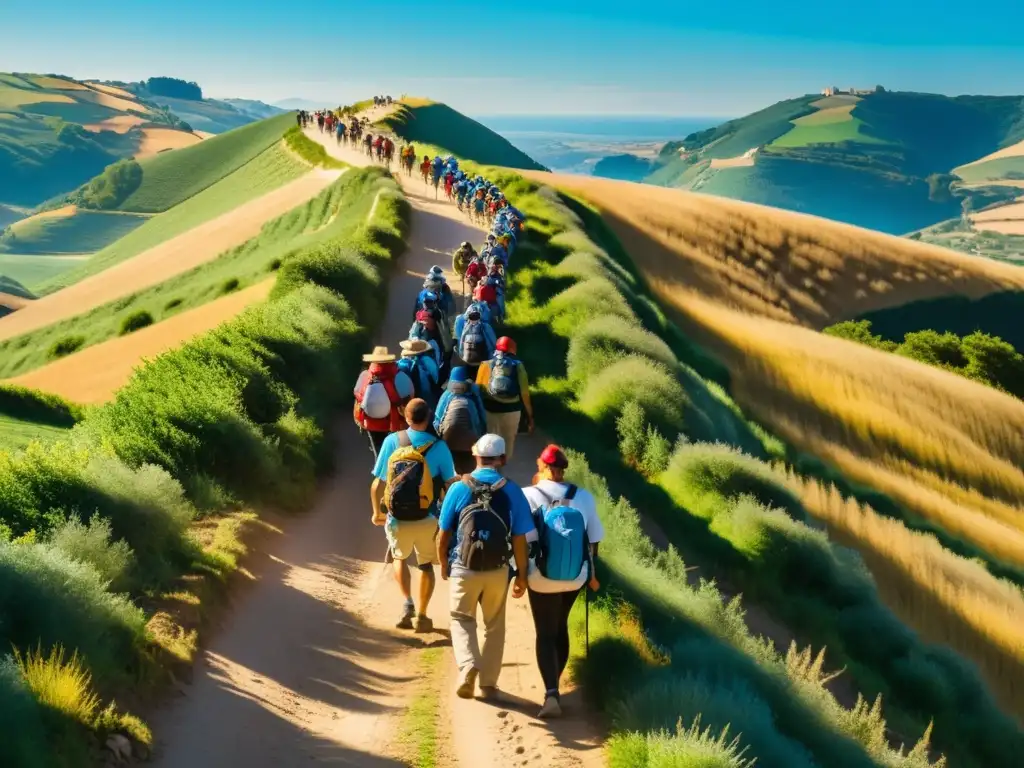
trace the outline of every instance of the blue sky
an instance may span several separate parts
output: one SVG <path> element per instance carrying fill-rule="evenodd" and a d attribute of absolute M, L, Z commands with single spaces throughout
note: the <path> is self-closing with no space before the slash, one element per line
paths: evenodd
<path fill-rule="evenodd" d="M 166 74 L 198 81 L 209 95 L 278 100 L 295 96 L 338 104 L 378 92 L 418 94 L 441 100 L 469 114 L 667 114 L 687 116 L 734 116 L 831 84 L 950 93 L 1024 93 L 1024 0 L 988 0 L 975 15 L 963 0 L 863 0 L 849 5 L 798 0 L 703 2 L 656 0 L 629 2 L 526 0 L 361 3 L 302 0 L 91 0 L 0 0 L 0 71 L 58 72 L 78 77 L 131 80 Z"/>

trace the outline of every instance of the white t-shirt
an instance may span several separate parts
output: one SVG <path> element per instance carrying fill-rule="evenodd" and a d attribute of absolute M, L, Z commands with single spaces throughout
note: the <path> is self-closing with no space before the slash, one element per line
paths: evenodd
<path fill-rule="evenodd" d="M 547 593 L 565 592 L 577 590 L 589 580 L 588 562 L 585 558 L 579 577 L 572 581 L 561 581 L 548 579 L 541 573 L 534 560 L 530 559 L 528 573 L 528 581 L 530 588 L 536 592 Z M 596 544 L 604 538 L 604 529 L 596 510 L 596 502 L 592 494 L 584 489 L 578 487 L 571 504 L 583 514 L 588 539 L 591 544 Z M 536 485 L 522 489 L 533 512 L 563 498 L 568 490 L 569 484 L 556 482 L 549 480 L 542 480 Z M 538 532 L 534 529 L 526 535 L 527 542 L 538 541 Z"/>

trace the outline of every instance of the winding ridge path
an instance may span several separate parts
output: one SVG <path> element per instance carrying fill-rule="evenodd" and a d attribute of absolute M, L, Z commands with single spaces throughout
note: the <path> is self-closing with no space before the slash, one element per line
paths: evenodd
<path fill-rule="evenodd" d="M 392 629 L 401 603 L 391 575 L 383 570 L 384 534 L 369 523 L 368 487 L 371 458 L 367 445 L 344 414 L 336 449 L 339 470 L 324 483 L 313 510 L 288 521 L 282 534 L 250 558 L 255 583 L 243 589 L 197 663 L 193 683 L 153 719 L 158 742 L 155 764 L 160 768 L 218 768 L 225 765 L 259 768 L 327 763 L 368 767 L 408 765 L 392 756 L 402 737 L 403 716 L 420 685 L 417 675 L 425 646 L 443 646 L 444 675 L 436 690 L 440 702 L 438 766 L 472 768 L 531 766 L 587 768 L 603 764 L 600 736 L 584 716 L 582 705 L 572 693 L 567 697 L 568 715 L 560 721 L 544 722 L 534 719 L 542 691 L 533 653 L 534 634 L 527 600 L 510 600 L 506 649 L 501 682 L 505 700 L 497 705 L 457 699 L 454 694 L 454 668 L 448 635 L 447 584 L 439 580 L 430 611 L 436 626 L 435 634 L 417 635 Z M 413 210 L 409 249 L 390 278 L 386 319 L 375 340 L 395 351 L 409 329 L 411 302 L 431 264 L 450 266 L 450 252 L 463 240 L 481 241 L 481 231 L 418 179 L 400 176 Z M 521 437 L 511 476 L 528 484 L 543 439 Z M 355 166 L 368 165 L 368 158 L 312 130 L 308 135 L 324 144 L 331 154 Z"/>

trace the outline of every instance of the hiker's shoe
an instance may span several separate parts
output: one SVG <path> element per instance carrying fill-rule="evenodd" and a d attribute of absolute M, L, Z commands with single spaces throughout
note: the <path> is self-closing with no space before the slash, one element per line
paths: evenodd
<path fill-rule="evenodd" d="M 556 696 L 548 695 L 545 699 L 544 703 L 539 712 L 538 717 L 543 719 L 560 717 L 562 712 L 559 700 Z"/>
<path fill-rule="evenodd" d="M 465 699 L 473 698 L 475 686 L 478 674 L 478 670 L 472 667 L 467 667 L 460 671 L 459 680 L 456 692 L 459 697 Z"/>
<path fill-rule="evenodd" d="M 411 602 L 404 604 L 403 611 L 400 619 L 396 624 L 397 629 L 413 629 L 413 620 L 415 616 L 415 608 Z"/>
<path fill-rule="evenodd" d="M 500 696 L 500 692 L 497 686 L 486 686 L 480 685 L 480 698 L 484 700 L 493 702 L 498 700 Z"/>
<path fill-rule="evenodd" d="M 419 615 L 416 617 L 415 628 L 415 632 L 420 633 L 428 633 L 433 631 L 434 627 L 432 619 L 424 615 Z"/>

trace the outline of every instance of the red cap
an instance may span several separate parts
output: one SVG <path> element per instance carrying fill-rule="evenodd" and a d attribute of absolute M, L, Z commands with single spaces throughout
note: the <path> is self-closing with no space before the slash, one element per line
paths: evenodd
<path fill-rule="evenodd" d="M 540 455 L 540 461 L 545 464 L 552 467 L 563 469 L 568 468 L 568 460 L 565 454 L 560 447 L 554 444 L 549 444 Z"/>
<path fill-rule="evenodd" d="M 496 350 L 514 355 L 517 351 L 516 342 L 509 337 L 504 336 L 497 339 L 496 346 Z"/>
<path fill-rule="evenodd" d="M 433 318 L 427 310 L 421 310 L 416 313 L 415 318 L 417 321 L 424 322 Z"/>

